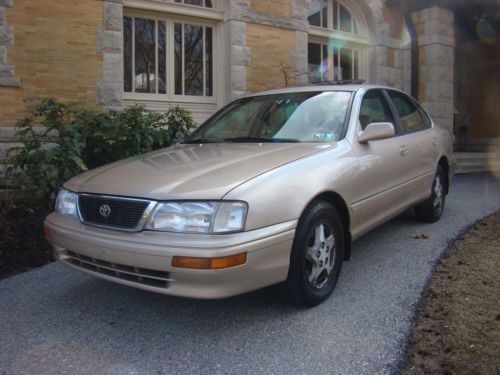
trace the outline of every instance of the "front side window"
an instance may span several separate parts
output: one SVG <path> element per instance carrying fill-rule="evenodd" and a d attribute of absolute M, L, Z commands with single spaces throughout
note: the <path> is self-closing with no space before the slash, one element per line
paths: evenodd
<path fill-rule="evenodd" d="M 400 119 L 401 128 L 404 133 L 411 133 L 417 131 L 423 130 L 429 127 L 427 122 L 423 119 L 421 114 L 417 107 L 410 98 L 405 95 L 405 94 L 394 91 L 389 91 L 388 93 L 394 105 Z"/>
<path fill-rule="evenodd" d="M 381 90 L 369 90 L 363 97 L 360 109 L 359 119 L 361 126 L 362 130 L 364 130 L 368 124 L 372 123 L 383 122 L 391 122 L 394 126 L 394 119 L 392 113 L 386 100 Z"/>
<path fill-rule="evenodd" d="M 187 142 L 237 142 L 241 141 L 312 142 L 338 141 L 342 135 L 351 93 L 347 92 L 333 91 L 335 92 L 312 92 L 266 95 L 240 99 L 230 104 L 196 131 Z"/>
<path fill-rule="evenodd" d="M 198 96 L 213 97 L 213 71 L 214 67 L 213 54 L 213 27 L 189 22 L 178 22 L 168 19 L 159 19 L 125 16 L 123 24 L 124 28 L 124 50 L 123 54 L 124 62 L 124 91 L 132 93 L 159 94 L 165 94 L 169 96 Z"/>

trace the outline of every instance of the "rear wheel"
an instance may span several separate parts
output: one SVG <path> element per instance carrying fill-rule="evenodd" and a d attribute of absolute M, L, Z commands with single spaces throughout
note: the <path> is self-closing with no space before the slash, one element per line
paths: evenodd
<path fill-rule="evenodd" d="M 297 228 L 291 255 L 287 284 L 288 293 L 291 300 L 296 305 L 313 307 L 319 304 L 329 297 L 337 283 L 341 268 L 344 252 L 344 230 L 340 216 L 335 208 L 329 203 L 322 201 L 312 203 L 300 220 Z"/>
<path fill-rule="evenodd" d="M 415 212 L 418 219 L 425 222 L 435 222 L 439 220 L 441 216 L 444 209 L 445 199 L 445 175 L 443 169 L 438 165 L 434 179 L 432 187 L 432 191 L 430 197 L 423 202 L 415 206 Z"/>

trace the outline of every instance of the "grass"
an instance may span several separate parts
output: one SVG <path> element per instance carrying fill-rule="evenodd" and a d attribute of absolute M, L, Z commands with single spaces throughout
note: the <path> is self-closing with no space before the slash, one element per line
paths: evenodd
<path fill-rule="evenodd" d="M 407 362 L 403 371 L 405 375 L 436 374 L 449 375 L 456 374 L 481 375 L 500 375 L 500 212 L 477 223 L 467 232 L 453 242 L 439 262 L 422 301 L 410 343 Z"/>

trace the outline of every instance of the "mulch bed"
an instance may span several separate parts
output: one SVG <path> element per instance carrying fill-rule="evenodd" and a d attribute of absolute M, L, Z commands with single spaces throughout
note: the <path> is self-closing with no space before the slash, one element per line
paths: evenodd
<path fill-rule="evenodd" d="M 52 251 L 48 242 L 44 237 L 43 230 L 43 222 L 50 210 L 46 209 L 38 209 L 36 210 L 16 205 L 12 203 L 8 205 L 4 202 L 0 202 L 0 279 L 8 277 L 46 264 L 52 261 Z"/>
<path fill-rule="evenodd" d="M 412 375 L 423 374 L 441 374 L 496 375 L 500 373 L 500 213 L 497 213 L 477 223 L 466 233 L 452 243 L 438 264 L 421 304 L 415 328 L 411 339 L 407 362 L 402 374 Z"/>

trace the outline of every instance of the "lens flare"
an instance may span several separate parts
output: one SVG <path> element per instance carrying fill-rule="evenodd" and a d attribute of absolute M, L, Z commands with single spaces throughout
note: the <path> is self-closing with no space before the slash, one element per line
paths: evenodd
<path fill-rule="evenodd" d="M 476 32 L 479 39 L 482 43 L 487 44 L 495 44 L 496 40 L 496 36 L 494 28 L 491 25 L 487 19 L 483 16 L 479 20 L 476 26 Z"/>
<path fill-rule="evenodd" d="M 488 148 L 488 169 L 492 174 L 497 181 L 500 180 L 500 145 L 490 144 Z"/>

